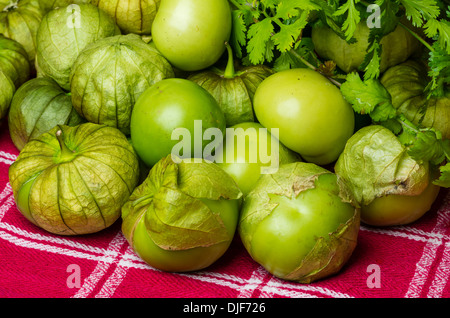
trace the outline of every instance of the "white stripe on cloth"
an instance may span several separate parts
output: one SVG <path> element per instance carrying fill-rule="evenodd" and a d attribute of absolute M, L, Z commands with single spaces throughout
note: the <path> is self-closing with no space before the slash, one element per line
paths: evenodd
<path fill-rule="evenodd" d="M 104 277 L 112 263 L 117 262 L 117 258 L 120 253 L 120 249 L 127 243 L 126 239 L 120 231 L 116 235 L 111 241 L 105 253 L 99 260 L 96 266 L 93 271 L 84 281 L 82 285 L 75 295 L 73 295 L 73 298 L 85 298 L 89 296 L 94 290 L 97 286 L 98 282 Z"/>
<path fill-rule="evenodd" d="M 422 292 L 422 290 L 429 276 L 434 262 L 435 262 L 438 250 L 441 245 L 437 245 L 430 239 L 424 247 L 422 255 L 416 266 L 415 272 L 405 296 L 407 298 L 419 298 Z M 449 227 L 449 218 L 450 210 L 446 210 L 441 209 L 437 211 L 437 219 L 436 224 L 431 233 L 437 233 L 444 236 Z M 433 280 L 432 292 L 443 289 L 449 277 L 445 279 Z M 446 202 L 448 202 L 450 194 L 446 198 Z M 443 206 L 449 206 L 447 204 Z M 444 253 L 443 256 L 447 256 Z M 448 262 L 448 259 L 444 262 Z"/>

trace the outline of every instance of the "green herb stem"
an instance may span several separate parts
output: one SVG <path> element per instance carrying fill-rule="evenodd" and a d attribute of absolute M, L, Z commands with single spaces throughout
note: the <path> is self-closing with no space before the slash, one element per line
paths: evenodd
<path fill-rule="evenodd" d="M 310 63 L 293 49 L 292 48 L 289 52 L 293 55 L 309 68 L 315 71 L 320 71 L 315 66 Z M 332 83 L 339 87 L 341 86 L 341 83 L 340 83 L 334 79 L 328 76 L 326 76 Z"/>
<path fill-rule="evenodd" d="M 413 36 L 427 48 L 432 52 L 436 51 L 434 49 L 434 48 L 415 32 L 402 23 L 400 21 L 399 24 L 402 27 Z"/>

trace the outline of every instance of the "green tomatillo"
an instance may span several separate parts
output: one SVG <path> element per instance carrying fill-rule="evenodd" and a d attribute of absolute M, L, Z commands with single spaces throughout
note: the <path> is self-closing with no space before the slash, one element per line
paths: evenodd
<path fill-rule="evenodd" d="M 257 119 L 262 125 L 270 130 L 274 128 L 279 128 L 279 139 L 285 146 L 301 155 L 304 160 L 320 165 L 330 164 L 336 160 L 344 148 L 346 142 L 353 133 L 355 125 L 355 116 L 352 108 L 337 87 L 324 76 L 312 70 L 304 68 L 296 68 L 277 72 L 263 80 L 256 90 L 253 102 L 254 109 Z"/>
<path fill-rule="evenodd" d="M 225 50 L 224 43 L 228 41 L 231 35 L 232 23 L 231 11 L 229 1 L 225 0 L 206 1 L 202 0 L 162 0 L 160 6 L 153 22 L 151 31 L 153 41 L 160 52 L 177 68 L 184 71 L 195 71 L 207 68 L 217 62 Z"/>
<path fill-rule="evenodd" d="M 424 63 L 414 60 L 409 60 L 392 67 L 386 70 L 380 79 L 381 84 L 385 87 L 391 96 L 392 100 L 392 105 L 409 120 L 420 127 L 424 127 L 433 128 L 440 131 L 444 139 L 450 139 L 450 91 L 442 92 L 442 96 L 436 97 L 427 97 L 426 89 L 430 81 L 428 74 L 427 67 Z"/>
<path fill-rule="evenodd" d="M 255 121 L 255 116 L 253 110 L 253 99 L 256 89 L 261 82 L 270 75 L 275 73 L 272 69 L 265 65 L 253 65 L 236 69 L 232 50 L 229 44 L 226 43 L 228 54 L 228 61 L 225 70 L 220 69 L 216 67 L 212 67 L 206 70 L 195 73 L 189 76 L 188 79 L 195 82 L 204 88 L 214 96 L 225 115 L 227 126 L 235 125 L 244 122 L 248 122 Z"/>
<path fill-rule="evenodd" d="M 127 201 L 137 184 L 139 175 L 138 158 L 127 138 L 116 128 L 90 123 L 86 123 L 73 127 L 58 125 L 51 130 L 29 141 L 9 169 L 9 179 L 18 209 L 30 222 L 49 232 L 60 235 L 77 235 L 97 232 L 111 226 L 120 216 L 122 205 Z"/>
<path fill-rule="evenodd" d="M 370 125 L 359 130 L 350 138 L 343 152 L 337 161 L 335 167 L 335 172 L 348 187 L 361 209 L 361 221 L 367 224 L 377 226 L 388 226 L 408 224 L 417 220 L 430 210 L 431 206 L 438 194 L 440 187 L 431 182 L 432 178 L 428 162 L 418 162 L 409 156 L 408 150 L 390 130 L 380 125 Z"/>
<path fill-rule="evenodd" d="M 111 16 L 124 34 L 132 33 L 142 35 L 150 35 L 152 24 L 159 7 L 161 0 L 92 0 L 91 3 L 97 6 Z"/>
<path fill-rule="evenodd" d="M 356 27 L 353 37 L 356 39 L 355 43 L 349 43 L 343 39 L 329 27 L 319 23 L 313 26 L 312 31 L 312 40 L 317 53 L 321 58 L 334 61 L 338 67 L 347 73 L 359 70 L 367 53 L 369 43 L 370 29 L 367 25 L 365 20 L 362 20 Z M 405 61 L 415 52 L 419 49 L 420 43 L 413 35 L 399 24 L 393 31 L 383 37 L 380 42 L 382 46 L 380 65 L 380 72 L 382 73 L 388 68 Z"/>
<path fill-rule="evenodd" d="M 37 42 L 36 38 L 38 29 L 45 13 L 40 4 L 40 0 L 2 0 L 0 4 L 0 34 L 2 34 L 6 37 L 16 41 L 22 45 L 26 52 L 32 73 L 34 73 L 34 65 L 36 53 Z"/>
<path fill-rule="evenodd" d="M 207 145 L 221 145 L 225 133 L 226 123 L 224 115 L 217 102 L 211 94 L 199 85 L 186 79 L 178 78 L 171 78 L 159 81 L 146 90 L 139 98 L 134 106 L 131 116 L 130 129 L 132 142 L 140 158 L 150 167 L 169 154 L 174 154 L 179 157 L 188 158 L 208 158 L 208 155 L 204 155 Z"/>
<path fill-rule="evenodd" d="M 261 176 L 253 190 L 245 197 L 240 216 L 238 229 L 242 242 L 252 258 L 268 271 L 277 277 L 302 283 L 309 283 L 338 273 L 350 258 L 356 246 L 360 222 L 359 210 L 354 203 L 352 198 L 344 184 L 340 182 L 335 174 L 312 163 L 297 162 L 282 165 L 276 173 Z"/>
<path fill-rule="evenodd" d="M 128 201 L 122 206 L 122 231 L 135 252 L 149 265 L 161 270 L 173 272 L 183 272 L 201 270 L 211 265 L 226 252 L 234 236 L 237 225 L 239 212 L 239 202 L 242 194 L 232 178 L 228 175 L 214 163 L 205 161 L 190 163 L 190 159 L 175 163 L 170 155 L 160 160 L 157 164 L 153 166 L 144 182 L 135 189 Z"/>
<path fill-rule="evenodd" d="M 225 137 L 223 147 L 219 147 L 215 154 L 215 162 L 233 178 L 245 196 L 252 190 L 261 175 L 273 173 L 277 171 L 280 165 L 298 161 L 301 161 L 300 156 L 283 145 L 276 137 L 260 124 L 255 122 L 244 122 L 227 128 Z"/>

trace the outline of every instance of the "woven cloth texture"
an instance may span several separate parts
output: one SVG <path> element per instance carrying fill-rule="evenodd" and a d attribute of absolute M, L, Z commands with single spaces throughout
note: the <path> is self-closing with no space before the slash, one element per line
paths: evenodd
<path fill-rule="evenodd" d="M 5 298 L 183 298 L 383 298 L 446 298 L 450 296 L 450 192 L 443 189 L 430 211 L 418 221 L 406 226 L 379 228 L 361 225 L 357 246 L 349 261 L 339 274 L 310 284 L 303 284 L 279 280 L 250 258 L 237 235 L 225 254 L 211 266 L 201 271 L 190 273 L 168 273 L 157 270 L 144 263 L 133 251 L 121 232 L 120 220 L 107 229 L 91 235 L 70 237 L 53 235 L 35 226 L 25 219 L 17 209 L 8 177 L 8 169 L 19 153 L 11 141 L 7 126 L 4 122 L 0 130 L 0 297 Z"/>

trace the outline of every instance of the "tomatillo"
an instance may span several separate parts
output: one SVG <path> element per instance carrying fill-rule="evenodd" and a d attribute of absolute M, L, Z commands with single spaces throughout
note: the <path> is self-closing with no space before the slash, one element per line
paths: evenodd
<path fill-rule="evenodd" d="M 158 50 L 169 60 L 169 62 L 177 68 L 184 71 L 197 71 L 208 67 L 217 62 L 225 50 L 225 44 L 230 38 L 232 26 L 232 16 L 229 1 L 225 0 L 206 1 L 202 0 L 162 0 L 153 21 L 151 31 L 152 38 Z"/>
<path fill-rule="evenodd" d="M 183 272 L 200 270 L 211 265 L 226 252 L 234 236 L 238 220 L 240 199 L 242 194 L 232 178 L 214 163 L 208 161 L 192 162 L 189 158 L 176 163 L 169 154 L 153 166 L 144 182 L 138 186 L 122 208 L 122 231 L 135 252 L 149 265 L 158 269 L 171 272 Z"/>
<path fill-rule="evenodd" d="M 226 123 L 224 115 L 217 102 L 212 95 L 199 85 L 186 79 L 178 78 L 171 78 L 159 81 L 144 91 L 135 104 L 131 115 L 130 126 L 132 144 L 139 156 L 147 166 L 151 167 L 164 157 L 172 153 L 179 157 L 192 158 L 190 157 L 204 158 L 203 153 L 204 148 L 212 142 L 203 134 L 210 128 L 219 135 L 218 144 L 222 142 L 225 131 Z"/>
<path fill-rule="evenodd" d="M 340 182 L 335 174 L 312 163 L 296 162 L 282 165 L 275 174 L 261 176 L 253 190 L 245 197 L 240 216 L 239 227 L 239 234 L 246 249 L 254 260 L 275 276 L 287 280 L 308 283 L 330 276 L 339 272 L 351 256 L 356 245 L 359 230 L 360 214 L 344 184 Z"/>
<path fill-rule="evenodd" d="M 93 233 L 107 228 L 120 218 L 121 207 L 128 199 L 138 182 L 139 173 L 138 158 L 127 138 L 116 128 L 90 123 L 85 123 L 74 127 L 58 125 L 49 131 L 31 140 L 26 144 L 9 170 L 9 178 L 18 209 L 30 222 L 51 233 L 62 235 L 75 235 Z"/>
<path fill-rule="evenodd" d="M 370 125 L 359 130 L 350 138 L 343 152 L 337 161 L 335 167 L 335 172 L 343 182 L 345 182 L 361 209 L 361 221 L 367 224 L 377 226 L 388 226 L 409 224 L 417 220 L 429 211 L 438 194 L 440 187 L 431 182 L 431 170 L 428 162 L 417 162 L 408 154 L 408 150 L 391 130 L 381 125 Z"/>
<path fill-rule="evenodd" d="M 263 80 L 256 90 L 253 103 L 255 113 L 259 122 L 268 129 L 279 128 L 279 139 L 285 146 L 301 155 L 304 160 L 320 165 L 330 164 L 336 160 L 344 148 L 346 142 L 354 132 L 355 118 L 352 107 L 346 102 L 339 89 L 324 76 L 310 69 L 298 68 L 281 71 L 270 76 Z"/>
<path fill-rule="evenodd" d="M 300 156 L 280 143 L 278 139 L 259 123 L 251 122 L 245 122 L 226 128 L 227 131 L 223 145 L 215 154 L 215 160 L 219 166 L 229 174 L 235 181 L 245 196 L 251 191 L 261 175 L 273 173 L 277 171 L 280 165 L 301 160 Z"/>

